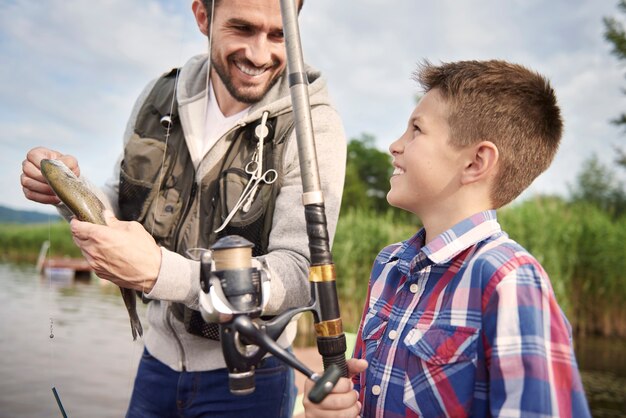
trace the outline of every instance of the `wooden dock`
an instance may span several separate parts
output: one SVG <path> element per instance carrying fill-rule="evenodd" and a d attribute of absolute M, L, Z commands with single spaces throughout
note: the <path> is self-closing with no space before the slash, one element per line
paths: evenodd
<path fill-rule="evenodd" d="M 58 276 L 67 276 L 80 279 L 90 278 L 93 270 L 84 258 L 75 258 L 63 257 L 51 258 L 46 256 L 49 246 L 49 242 L 47 240 L 42 244 L 36 266 L 38 272 L 43 275 L 49 276 L 53 275 Z"/>
<path fill-rule="evenodd" d="M 60 269 L 70 269 L 78 273 L 89 273 L 93 270 L 85 259 L 67 258 L 48 258 L 43 262 L 42 269 L 49 269 L 53 268 Z"/>

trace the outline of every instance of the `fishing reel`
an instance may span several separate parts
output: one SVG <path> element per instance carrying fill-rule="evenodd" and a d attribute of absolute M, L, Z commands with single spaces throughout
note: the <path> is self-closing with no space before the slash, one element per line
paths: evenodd
<path fill-rule="evenodd" d="M 255 391 L 255 369 L 266 354 L 270 353 L 291 367 L 299 371 L 315 383 L 308 397 L 314 403 L 320 403 L 332 389 L 342 374 L 342 370 L 332 363 L 321 376 L 312 371 L 292 354 L 280 346 L 276 341 L 294 316 L 305 311 L 315 311 L 316 304 L 306 307 L 290 309 L 267 321 L 261 318 L 262 309 L 269 294 L 269 282 L 263 269 L 252 266 L 252 243 L 239 236 L 226 236 L 217 241 L 209 250 L 202 253 L 201 260 L 201 274 L 200 311 L 205 321 L 219 324 L 222 350 L 229 373 L 229 389 L 233 395 L 246 395 Z"/>

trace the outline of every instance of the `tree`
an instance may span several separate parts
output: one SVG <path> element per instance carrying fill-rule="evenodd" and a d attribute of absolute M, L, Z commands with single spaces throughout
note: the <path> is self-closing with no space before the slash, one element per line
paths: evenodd
<path fill-rule="evenodd" d="M 342 208 L 357 208 L 377 211 L 378 212 L 385 211 L 388 207 L 386 200 L 386 195 L 389 189 L 389 180 L 393 170 L 389 154 L 381 151 L 375 147 L 375 138 L 369 134 L 362 134 L 360 138 L 352 138 L 348 145 L 346 175 L 342 204 Z"/>
<path fill-rule="evenodd" d="M 585 202 L 590 203 L 614 217 L 618 217 L 626 212 L 626 196 L 623 190 L 623 186 L 616 178 L 615 174 L 611 169 L 606 167 L 601 163 L 596 155 L 592 155 L 589 159 L 584 162 L 581 170 L 577 177 L 577 183 L 572 187 L 570 186 L 571 202 Z"/>
<path fill-rule="evenodd" d="M 612 54 L 614 55 L 621 61 L 626 60 L 626 31 L 622 22 L 614 17 L 604 17 L 603 19 L 605 27 L 604 38 L 613 45 Z M 616 147 L 617 157 L 616 162 L 623 167 L 626 167 L 626 152 L 623 150 Z M 621 115 L 612 121 L 615 125 L 626 126 L 626 113 L 622 113 Z M 618 9 L 624 14 L 626 14 L 626 0 L 619 0 L 618 5 Z"/>
<path fill-rule="evenodd" d="M 407 211 L 392 207 L 387 203 L 386 196 L 390 188 L 390 178 L 393 171 L 390 154 L 375 147 L 375 139 L 372 135 L 363 133 L 360 138 L 352 138 L 348 145 L 346 175 L 341 207 L 342 213 L 350 209 L 356 209 L 374 212 L 380 214 L 389 212 L 393 219 L 413 224 L 420 223 L 415 216 Z"/>

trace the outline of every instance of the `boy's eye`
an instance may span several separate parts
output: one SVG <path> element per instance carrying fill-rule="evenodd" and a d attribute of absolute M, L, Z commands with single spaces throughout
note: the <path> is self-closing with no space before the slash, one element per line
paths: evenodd
<path fill-rule="evenodd" d="M 416 132 L 421 133 L 421 130 L 419 126 L 415 124 L 413 126 L 413 130 Z"/>

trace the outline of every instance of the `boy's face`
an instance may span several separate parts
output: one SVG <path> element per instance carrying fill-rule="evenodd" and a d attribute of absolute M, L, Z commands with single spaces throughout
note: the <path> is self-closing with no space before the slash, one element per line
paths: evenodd
<path fill-rule="evenodd" d="M 422 218 L 431 214 L 445 214 L 446 204 L 454 192 L 458 189 L 460 169 L 462 166 L 460 150 L 449 144 L 449 125 L 447 119 L 447 105 L 436 88 L 424 95 L 409 118 L 407 130 L 399 139 L 392 143 L 389 149 L 393 158 L 394 171 L 390 180 L 391 188 L 387 195 L 388 202 L 393 206 L 407 210 Z"/>

